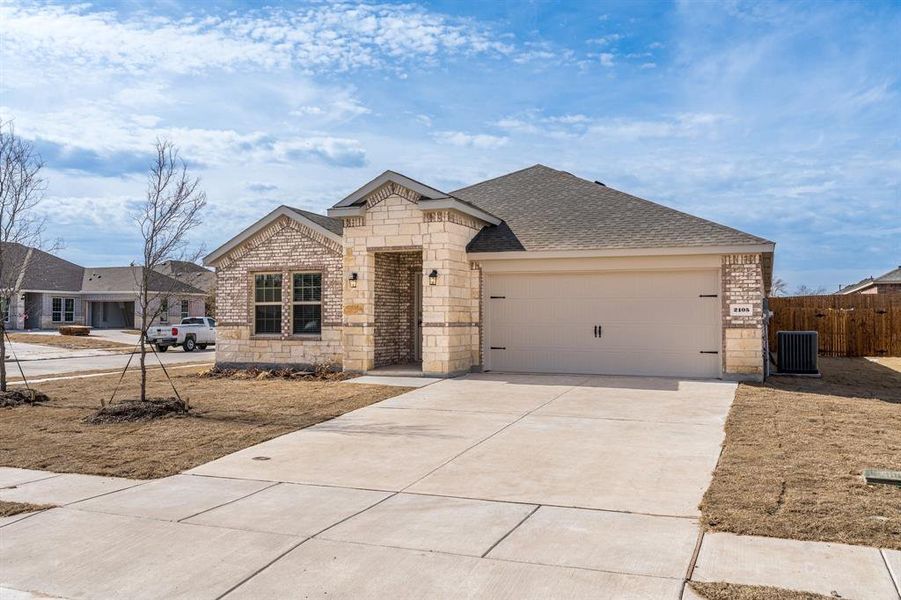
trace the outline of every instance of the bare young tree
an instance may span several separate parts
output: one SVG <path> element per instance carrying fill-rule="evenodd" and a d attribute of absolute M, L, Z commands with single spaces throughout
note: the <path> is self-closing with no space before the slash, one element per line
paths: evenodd
<path fill-rule="evenodd" d="M 32 144 L 16 135 L 12 122 L 0 120 L 0 391 L 7 392 L 7 374 L 5 362 L 7 318 L 13 318 L 11 304 L 17 303 L 25 273 L 34 248 L 43 246 L 44 218 L 37 213 L 36 209 L 43 198 L 46 186 L 41 174 L 43 163 Z"/>
<path fill-rule="evenodd" d="M 138 303 L 141 321 L 140 334 L 140 400 L 145 402 L 147 377 L 146 364 L 146 341 L 147 331 L 152 322 L 165 311 L 175 290 L 157 272 L 159 267 L 168 260 L 196 260 L 201 250 L 195 250 L 195 255 L 189 255 L 189 233 L 200 224 L 202 210 L 206 204 L 206 195 L 200 188 L 200 179 L 189 175 L 186 164 L 179 156 L 178 150 L 170 141 L 158 139 L 155 145 L 156 155 L 148 176 L 146 199 L 137 212 L 134 219 L 140 228 L 143 241 L 142 263 L 135 265 L 134 273 L 138 284 Z"/>
<path fill-rule="evenodd" d="M 771 287 L 771 291 L 770 295 L 774 297 L 785 296 L 787 293 L 788 285 L 786 281 L 781 278 L 775 278 L 772 283 Z"/>
<path fill-rule="evenodd" d="M 827 289 L 823 287 L 812 288 L 803 284 L 796 288 L 793 295 L 796 296 L 806 296 L 823 295 L 827 293 Z"/>

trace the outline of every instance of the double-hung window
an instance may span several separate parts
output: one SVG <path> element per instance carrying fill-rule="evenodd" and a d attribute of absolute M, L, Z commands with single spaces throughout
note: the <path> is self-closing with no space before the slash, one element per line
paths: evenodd
<path fill-rule="evenodd" d="M 74 298 L 53 297 L 51 300 L 51 318 L 52 322 L 74 322 L 75 301 Z"/>
<path fill-rule="evenodd" d="M 2 311 L 3 319 L 5 323 L 9 323 L 10 315 L 10 303 L 8 298 L 0 298 L 0 311 Z"/>
<path fill-rule="evenodd" d="M 256 334 L 281 334 L 282 302 L 282 275 L 278 273 L 255 274 L 254 283 L 254 330 Z"/>
<path fill-rule="evenodd" d="M 321 333 L 321 290 L 322 278 L 321 273 L 293 273 L 293 292 L 292 296 L 293 310 L 293 334 L 313 334 L 317 335 Z"/>
<path fill-rule="evenodd" d="M 160 307 L 160 323 L 168 323 L 169 319 L 169 304 L 168 299 L 162 299 Z"/>
<path fill-rule="evenodd" d="M 184 319 L 189 317 L 189 300 L 181 300 L 181 318 Z"/>

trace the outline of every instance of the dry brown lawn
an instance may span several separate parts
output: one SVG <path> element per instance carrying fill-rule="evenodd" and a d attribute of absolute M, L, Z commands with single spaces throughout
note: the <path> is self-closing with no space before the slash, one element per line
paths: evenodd
<path fill-rule="evenodd" d="M 699 582 L 690 582 L 689 584 L 699 595 L 708 600 L 834 600 L 834 598 L 814 593 L 796 591 L 766 586 L 758 586 L 744 585 L 716 582 L 705 583 Z"/>
<path fill-rule="evenodd" d="M 170 371 L 182 397 L 188 399 L 196 415 L 189 417 L 173 417 L 148 422 L 90 425 L 82 420 L 100 407 L 101 398 L 109 399 L 119 374 L 49 382 L 35 386 L 53 399 L 45 405 L 0 409 L 0 466 L 5 466 L 137 478 L 154 478 L 171 475 L 265 440 L 338 416 L 344 413 L 405 392 L 409 388 L 342 383 L 334 381 L 304 381 L 277 379 L 255 380 L 214 379 L 199 377 L 200 368 Z M 149 396 L 168 396 L 173 393 L 161 371 L 151 371 Z M 137 398 L 137 373 L 129 373 L 116 399 Z"/>
<path fill-rule="evenodd" d="M 715 475 L 701 505 L 703 522 L 708 529 L 742 534 L 825 541 L 901 549 L 901 488 L 883 485 L 867 485 L 861 476 L 864 468 L 901 469 L 901 372 L 881 362 L 859 359 L 820 359 L 822 379 L 775 377 L 762 384 L 741 384 L 726 423 L 726 442 Z"/>
<path fill-rule="evenodd" d="M 26 343 L 68 349 L 118 349 L 133 348 L 133 345 L 116 342 L 88 336 L 70 336 L 35 334 L 22 334 L 10 333 L 9 338 L 13 345 L 13 349 L 15 349 L 15 343 Z"/>
<path fill-rule="evenodd" d="M 53 508 L 53 505 L 45 505 L 26 503 L 4 501 L 0 501 L 0 517 L 8 517 L 27 512 L 31 512 Z"/>

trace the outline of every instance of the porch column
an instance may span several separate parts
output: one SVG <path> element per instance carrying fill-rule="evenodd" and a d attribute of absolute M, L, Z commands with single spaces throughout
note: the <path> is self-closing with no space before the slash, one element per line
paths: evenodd
<path fill-rule="evenodd" d="M 343 311 L 342 341 L 343 345 L 343 370 L 348 371 L 360 372 L 373 369 L 375 364 L 374 341 L 374 276 L 375 272 L 374 255 L 366 250 L 365 237 L 360 243 L 344 246 Z M 351 283 L 350 279 L 354 273 L 358 274 L 354 288 Z"/>

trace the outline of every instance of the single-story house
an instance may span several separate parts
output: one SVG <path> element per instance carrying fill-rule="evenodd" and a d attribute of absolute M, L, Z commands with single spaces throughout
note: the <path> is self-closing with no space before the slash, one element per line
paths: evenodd
<path fill-rule="evenodd" d="M 771 284 L 774 243 L 545 166 L 537 165 L 448 193 L 388 170 L 334 205 L 326 216 L 285 206 L 274 210 L 204 258 L 217 272 L 217 363 L 232 365 L 271 364 L 308 365 L 330 363 L 358 373 L 392 365 L 419 365 L 423 373 L 444 376 L 475 370 L 739 378 L 761 378 L 763 370 L 764 300 Z"/>
<path fill-rule="evenodd" d="M 901 293 L 901 264 L 895 269 L 890 271 L 878 277 L 869 277 L 857 283 L 842 287 L 835 293 L 844 295 L 849 294 L 878 294 Z"/>
<path fill-rule="evenodd" d="M 132 328 L 140 324 L 140 305 L 136 302 L 142 267 L 83 267 L 36 248 L 8 242 L 2 249 L 4 263 L 15 266 L 9 271 L 23 274 L 18 297 L 10 299 L 5 317 L 7 329 L 49 329 L 64 325 L 86 325 L 98 328 Z M 168 307 L 154 322 L 178 322 L 184 316 L 204 316 L 207 292 L 166 274 L 154 271 L 150 279 L 150 289 L 155 292 L 164 292 L 169 296 Z M 24 260 L 24 269 L 18 269 Z"/>

